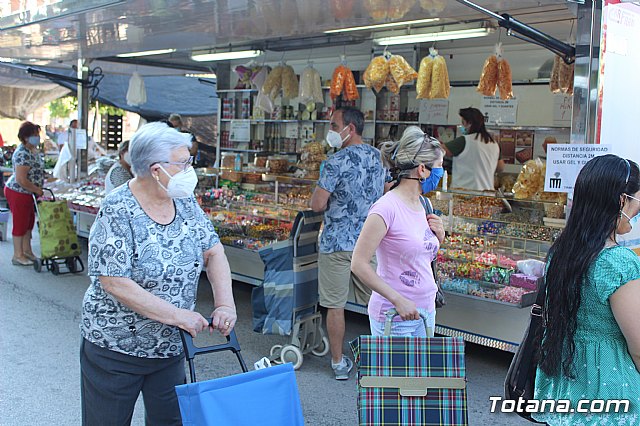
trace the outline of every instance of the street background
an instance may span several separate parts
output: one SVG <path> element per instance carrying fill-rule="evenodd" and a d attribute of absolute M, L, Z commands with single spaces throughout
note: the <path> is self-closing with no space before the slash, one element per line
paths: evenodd
<path fill-rule="evenodd" d="M 79 326 L 82 299 L 89 282 L 86 273 L 55 276 L 48 272 L 36 273 L 32 267 L 12 266 L 12 242 L 0 240 L 0 414 L 0 425 L 77 425 L 81 424 L 79 352 L 80 337 Z M 305 356 L 303 366 L 296 373 L 306 424 L 312 426 L 357 425 L 355 370 L 349 381 L 336 381 L 330 368 L 330 355 L 319 358 L 310 354 Z M 471 425 L 525 425 L 530 424 L 514 415 L 490 413 L 490 396 L 500 396 L 503 392 L 503 382 L 512 354 L 472 344 L 466 344 L 469 421 Z M 234 281 L 234 292 L 238 314 L 236 330 L 244 358 L 250 368 L 256 360 L 268 355 L 272 345 L 285 343 L 287 338 L 270 335 L 260 335 L 252 331 L 250 295 L 252 286 Z M 235 355 L 228 353 L 199 356 L 196 362 L 199 380 L 230 375 L 240 372 Z M 347 334 L 344 342 L 369 333 L 368 318 L 362 314 L 347 313 Z M 199 285 L 197 310 L 207 317 L 212 309 L 212 293 L 204 273 Z M 144 425 L 144 416 L 142 402 L 139 398 L 132 425 Z M 86 266 L 86 240 L 82 239 L 84 261 Z M 39 250 L 36 236 L 33 249 L 37 255 Z M 352 355 L 345 342 L 345 353 Z M 200 345 L 207 344 L 197 340 Z"/>

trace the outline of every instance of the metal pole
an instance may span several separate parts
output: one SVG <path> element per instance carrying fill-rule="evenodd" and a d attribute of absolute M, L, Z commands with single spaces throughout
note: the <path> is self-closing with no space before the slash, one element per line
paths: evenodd
<path fill-rule="evenodd" d="M 583 4 L 578 5 L 577 19 L 576 52 L 573 101 L 571 139 L 571 144 L 578 144 L 595 143 L 595 133 L 598 110 L 598 99 L 600 51 L 602 8 L 601 2 L 597 0 L 589 0 Z"/>
<path fill-rule="evenodd" d="M 77 87 L 78 109 L 78 128 L 87 131 L 87 148 L 89 144 L 88 123 L 90 89 L 87 89 L 87 84 L 79 83 Z M 78 176 L 86 176 L 88 169 L 88 162 L 87 149 L 81 149 L 78 153 L 78 160 L 79 171 Z M 78 61 L 78 78 L 83 81 L 87 81 L 89 76 L 89 64 L 90 60 L 79 58 Z"/>

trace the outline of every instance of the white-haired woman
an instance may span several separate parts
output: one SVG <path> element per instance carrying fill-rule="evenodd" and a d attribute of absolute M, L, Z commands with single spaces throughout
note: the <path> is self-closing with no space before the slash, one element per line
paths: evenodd
<path fill-rule="evenodd" d="M 435 329 L 435 300 L 437 288 L 430 263 L 435 257 L 445 234 L 442 219 L 433 214 L 427 216 L 421 200 L 421 194 L 435 189 L 442 174 L 443 150 L 437 140 L 428 136 L 418 127 L 412 126 L 407 128 L 399 142 L 386 142 L 381 147 L 383 161 L 397 183 L 372 206 L 356 244 L 352 259 L 352 271 L 373 291 L 368 307 L 372 335 L 380 336 L 383 332 L 386 312 L 392 308 L 397 310 L 401 318 L 395 318 L 391 331 L 393 336 L 427 336 L 427 331 L 419 315 L 426 316 L 428 328 Z M 375 273 L 369 266 L 369 261 L 375 252 L 378 263 Z"/>
<path fill-rule="evenodd" d="M 194 336 L 208 326 L 207 320 L 194 310 L 200 273 L 205 267 L 214 293 L 215 308 L 211 315 L 213 327 L 227 336 L 237 320 L 231 284 L 230 269 L 222 246 L 212 225 L 195 200 L 193 193 L 197 181 L 189 152 L 191 138 L 162 123 L 150 123 L 139 129 L 130 142 L 130 153 L 134 178 L 106 196 L 90 233 L 88 266 L 91 283 L 84 297 L 81 330 L 82 416 L 84 425 L 117 424 L 130 424 L 137 396 L 142 391 L 146 413 L 146 424 L 161 425 L 180 425 L 181 421 L 174 386 L 185 382 L 184 357 L 178 329 L 182 329 Z"/>

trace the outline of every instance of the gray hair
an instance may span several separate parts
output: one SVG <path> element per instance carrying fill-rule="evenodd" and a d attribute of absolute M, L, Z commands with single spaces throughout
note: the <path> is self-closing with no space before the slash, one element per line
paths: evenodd
<path fill-rule="evenodd" d="M 153 164 L 170 161 L 170 155 L 173 150 L 182 147 L 191 148 L 191 134 L 182 133 L 162 122 L 153 122 L 140 127 L 133 136 L 130 142 L 129 150 L 131 158 L 131 168 L 135 177 L 145 177 L 150 176 L 150 168 Z"/>
<path fill-rule="evenodd" d="M 394 179 L 409 176 L 412 170 L 421 164 L 424 164 L 430 167 L 443 155 L 443 150 L 439 141 L 423 132 L 418 126 L 408 126 L 399 141 L 389 141 L 381 144 L 380 148 L 384 165 L 389 168 Z"/>

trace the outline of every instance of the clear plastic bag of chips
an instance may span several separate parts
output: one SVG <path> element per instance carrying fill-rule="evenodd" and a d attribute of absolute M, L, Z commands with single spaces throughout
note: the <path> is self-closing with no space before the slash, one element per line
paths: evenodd
<path fill-rule="evenodd" d="M 434 99 L 448 99 L 450 92 L 450 82 L 448 74 L 448 71 L 444 57 L 437 55 L 434 59 L 431 82 L 430 94 L 429 98 Z"/>
<path fill-rule="evenodd" d="M 514 97 L 512 89 L 512 76 L 511 69 L 510 65 L 506 59 L 500 58 L 498 61 L 498 81 L 497 85 L 500 93 L 500 99 L 505 100 L 510 99 Z"/>
<path fill-rule="evenodd" d="M 284 67 L 280 65 L 277 66 L 268 74 L 263 86 L 262 87 L 262 93 L 268 97 L 273 100 L 275 99 L 282 86 L 282 75 Z"/>
<path fill-rule="evenodd" d="M 368 78 L 372 86 L 379 92 L 380 90 L 385 84 L 387 76 L 389 73 L 389 64 L 387 58 L 386 59 L 384 55 L 373 58 L 367 69 L 368 69 Z"/>
<path fill-rule="evenodd" d="M 485 61 L 482 71 L 479 83 L 476 90 L 485 96 L 494 96 L 497 88 L 499 67 L 498 66 L 498 59 L 495 54 L 488 57 Z"/>
<path fill-rule="evenodd" d="M 420 65 L 416 85 L 417 95 L 417 99 L 428 99 L 431 86 L 432 73 L 433 69 L 434 61 L 434 56 L 428 55 L 422 59 Z"/>
<path fill-rule="evenodd" d="M 321 87 L 321 81 L 320 76 L 317 70 L 311 66 L 307 66 L 301 73 L 299 87 L 299 98 L 302 103 L 316 102 L 321 103 L 323 102 Z"/>
<path fill-rule="evenodd" d="M 282 88 L 284 97 L 290 99 L 298 97 L 298 90 L 299 86 L 297 77 L 294 70 L 291 66 L 285 65 L 282 72 Z"/>
<path fill-rule="evenodd" d="M 418 73 L 409 65 L 405 58 L 400 55 L 392 55 L 388 62 L 389 66 L 390 73 L 399 87 L 405 84 L 414 80 L 418 78 Z"/>

